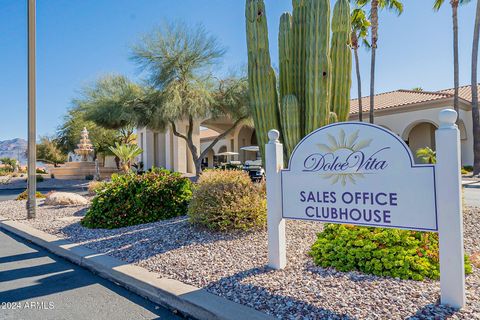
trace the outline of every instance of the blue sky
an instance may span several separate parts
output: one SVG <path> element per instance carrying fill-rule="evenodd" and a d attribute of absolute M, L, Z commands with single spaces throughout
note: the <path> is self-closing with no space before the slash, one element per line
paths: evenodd
<path fill-rule="evenodd" d="M 39 135 L 53 134 L 80 88 L 92 82 L 103 74 L 114 73 L 124 74 L 138 81 L 142 76 L 130 58 L 130 48 L 140 37 L 165 21 L 179 20 L 194 24 L 201 23 L 229 49 L 218 73 L 242 68 L 247 63 L 244 18 L 244 0 L 37 0 L 37 109 L 37 131 Z M 376 92 L 421 86 L 426 90 L 437 90 L 453 86 L 451 14 L 449 2 L 437 14 L 430 9 L 434 0 L 404 0 L 405 12 L 400 17 L 384 11 L 380 16 L 380 33 L 377 60 Z M 0 140 L 26 136 L 27 95 L 26 44 L 26 0 L 0 0 Z M 470 77 L 470 60 L 475 6 L 476 0 L 459 10 L 460 48 L 460 84 L 468 84 Z M 266 0 L 270 37 L 271 55 L 276 66 L 278 58 L 277 41 L 278 21 L 281 13 L 291 9 L 291 0 Z M 361 59 L 364 96 L 368 92 L 369 72 L 369 53 L 361 49 Z M 356 97 L 355 80 L 352 85 L 352 96 Z"/>

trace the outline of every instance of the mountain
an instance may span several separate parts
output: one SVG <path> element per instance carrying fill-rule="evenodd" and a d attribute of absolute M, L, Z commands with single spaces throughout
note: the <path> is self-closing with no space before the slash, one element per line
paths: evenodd
<path fill-rule="evenodd" d="M 23 139 L 19 138 L 13 138 L 15 139 L 0 141 L 0 158 L 6 157 L 13 158 L 17 159 L 23 164 L 27 162 L 26 154 L 27 146 L 27 141 Z"/>

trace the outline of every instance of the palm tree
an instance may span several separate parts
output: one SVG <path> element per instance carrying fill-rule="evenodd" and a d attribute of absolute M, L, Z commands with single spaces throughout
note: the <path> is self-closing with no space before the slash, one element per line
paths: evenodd
<path fill-rule="evenodd" d="M 421 148 L 417 149 L 416 153 L 416 157 L 420 159 L 425 163 L 431 164 L 435 164 L 436 162 L 436 152 L 429 147 L 424 147 L 426 148 Z"/>
<path fill-rule="evenodd" d="M 360 45 L 359 41 L 361 40 L 366 47 L 371 47 L 367 39 L 368 31 L 370 26 L 370 22 L 367 18 L 365 12 L 361 8 L 357 8 L 352 11 L 351 16 L 351 25 L 352 29 L 351 36 L 351 43 L 354 53 L 356 69 L 357 84 L 359 107 L 359 121 L 362 122 L 363 120 L 362 92 L 361 78 L 360 73 L 360 67 L 358 53 L 358 49 Z"/>
<path fill-rule="evenodd" d="M 378 38 L 378 27 L 379 29 L 378 13 L 379 9 L 383 9 L 386 8 L 395 12 L 399 15 L 403 12 L 403 5 L 401 1 L 397 0 L 354 0 L 356 4 L 363 7 L 370 3 L 371 38 L 371 59 L 370 82 L 370 112 L 369 117 L 370 123 L 374 123 L 374 110 L 375 80 L 375 71 L 376 53 Z"/>
<path fill-rule="evenodd" d="M 477 75 L 478 55 L 479 42 L 480 26 L 480 0 L 477 0 L 476 17 L 475 19 L 474 34 L 472 50 L 472 73 L 471 77 L 472 81 L 471 85 L 472 93 L 472 117 L 473 127 L 474 149 L 474 168 L 473 175 L 480 175 L 480 119 L 479 112 Z"/>
<path fill-rule="evenodd" d="M 126 173 L 130 171 L 131 166 L 136 157 L 140 155 L 143 151 L 141 148 L 134 144 L 120 144 L 116 143 L 114 147 L 109 148 L 112 153 L 120 159 L 122 171 Z"/>
<path fill-rule="evenodd" d="M 458 6 L 465 4 L 472 0 L 449 0 L 452 8 L 453 32 L 453 37 L 454 59 L 454 108 L 458 113 L 458 102 L 459 80 L 459 76 L 458 39 Z M 445 1 L 446 0 L 435 0 L 433 8 L 436 12 L 441 8 Z"/>

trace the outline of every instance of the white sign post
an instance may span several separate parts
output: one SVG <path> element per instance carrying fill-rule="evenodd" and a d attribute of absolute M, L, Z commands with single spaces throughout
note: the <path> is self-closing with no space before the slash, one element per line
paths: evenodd
<path fill-rule="evenodd" d="M 269 266 L 275 269 L 282 269 L 286 266 L 285 219 L 294 219 L 424 231 L 439 232 L 440 244 L 441 301 L 454 307 L 463 307 L 465 302 L 460 163 L 460 148 L 459 131 L 455 124 L 457 113 L 452 110 L 443 110 L 440 114 L 441 125 L 436 134 L 437 165 L 416 164 L 409 148 L 397 135 L 379 126 L 358 122 L 337 123 L 317 129 L 299 142 L 292 154 L 287 169 L 283 170 L 283 146 L 279 142 L 279 132 L 273 129 L 269 133 L 269 142 L 266 147 L 268 251 Z"/>
<path fill-rule="evenodd" d="M 437 195 L 439 222 L 440 271 L 441 303 L 449 305 L 458 308 L 463 307 L 466 301 L 465 292 L 464 255 L 463 226 L 463 219 L 461 189 L 461 175 L 460 168 L 461 162 L 460 133 L 455 123 L 457 118 L 457 113 L 451 109 L 442 111 L 439 117 L 440 123 L 440 127 L 436 132 L 436 143 L 437 163 L 436 167 L 437 183 Z"/>

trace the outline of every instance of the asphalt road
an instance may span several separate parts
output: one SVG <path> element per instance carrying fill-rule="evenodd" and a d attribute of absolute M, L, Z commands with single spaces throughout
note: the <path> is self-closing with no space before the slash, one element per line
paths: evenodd
<path fill-rule="evenodd" d="M 0 189 L 0 201 L 12 200 L 16 199 L 17 196 L 25 190 L 23 189 Z M 68 192 L 72 192 L 77 193 L 82 195 L 86 195 L 88 192 L 83 189 L 75 188 L 48 188 L 44 189 L 42 188 L 38 188 L 37 191 L 44 193 L 51 191 Z"/>
<path fill-rule="evenodd" d="M 0 230 L 0 319 L 24 320 L 37 319 L 54 320 L 67 319 L 109 320 L 158 319 L 166 320 L 181 319 L 169 311 L 127 290 L 97 276 L 89 271 L 71 263 L 9 233 Z"/>

